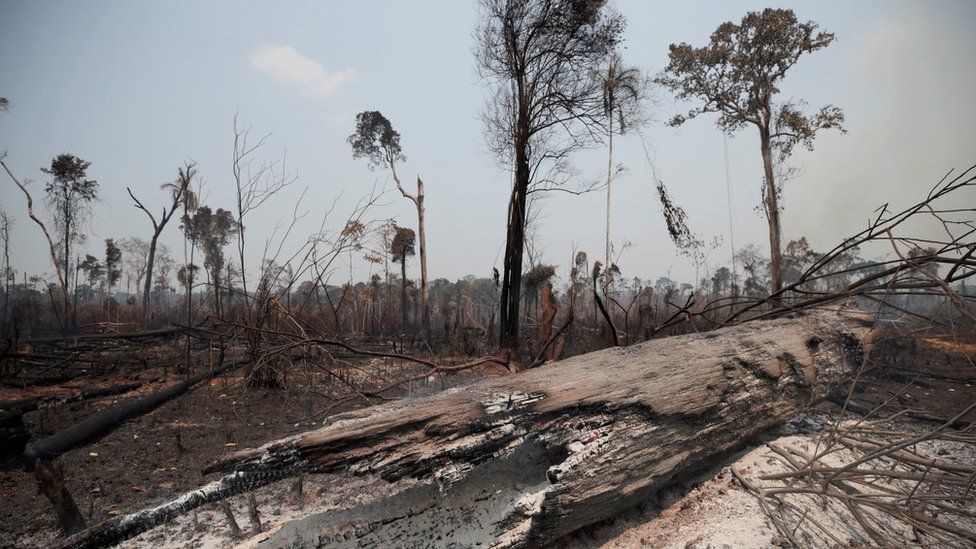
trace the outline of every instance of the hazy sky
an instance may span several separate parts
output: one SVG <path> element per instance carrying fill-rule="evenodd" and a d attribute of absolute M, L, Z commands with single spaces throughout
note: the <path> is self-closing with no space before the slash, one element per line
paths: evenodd
<path fill-rule="evenodd" d="M 149 236 L 149 221 L 128 200 L 126 185 L 158 210 L 165 198 L 158 185 L 173 179 L 184 160 L 195 159 L 205 180 L 205 199 L 210 206 L 232 209 L 232 120 L 235 113 L 258 134 L 274 132 L 262 156 L 271 160 L 287 150 L 288 166 L 300 176 L 297 183 L 268 202 L 248 225 L 252 257 L 259 256 L 276 223 L 287 221 L 300 194 L 307 187 L 295 244 L 319 227 L 324 211 L 341 195 L 330 226 L 340 225 L 350 207 L 377 183 L 391 185 L 386 171 L 369 172 L 365 162 L 353 159 L 345 139 L 353 129 L 355 112 L 380 109 L 400 131 L 407 162 L 398 170 L 408 183 L 419 174 L 427 185 L 430 278 L 484 275 L 501 262 L 510 176 L 487 151 L 479 116 L 487 87 L 479 81 L 471 49 L 476 16 L 475 2 L 315 2 L 165 1 L 36 2 L 0 0 L 0 95 L 12 100 L 13 110 L 0 116 L 0 149 L 8 152 L 7 162 L 21 178 L 32 179 L 35 198 L 41 198 L 45 175 L 38 170 L 66 151 L 93 162 L 89 173 L 100 182 L 102 192 L 86 247 L 101 257 L 105 237 Z M 804 98 L 812 108 L 830 102 L 845 109 L 849 134 L 823 134 L 815 151 L 798 153 L 793 162 L 803 170 L 785 189 L 784 241 L 804 234 L 820 249 L 861 228 L 877 206 L 889 200 L 895 206 L 913 203 L 948 170 L 976 164 L 976 35 L 976 2 L 658 2 L 617 0 L 616 7 L 628 20 L 624 54 L 627 61 L 653 74 L 665 66 L 668 43 L 683 41 L 701 46 L 718 24 L 771 5 L 793 8 L 801 19 L 813 19 L 838 37 L 834 45 L 802 60 L 785 81 L 784 97 Z M 728 261 L 730 236 L 723 141 L 711 118 L 698 118 L 677 131 L 661 124 L 681 108 L 666 91 L 658 90 L 658 119 L 643 132 L 657 173 L 688 213 L 693 231 L 726 243 L 711 255 L 712 265 Z M 625 276 L 690 278 L 694 270 L 675 253 L 667 235 L 640 139 L 633 135 L 616 140 L 616 159 L 629 169 L 614 188 L 613 239 L 633 243 L 620 262 Z M 605 194 L 575 197 L 558 192 L 544 201 L 537 237 L 543 260 L 567 265 L 573 247 L 602 258 Z M 734 244 L 766 244 L 765 219 L 757 211 L 761 181 L 758 136 L 749 129 L 728 140 Z M 51 271 L 42 235 L 26 216 L 23 197 L 6 175 L 0 173 L 0 204 L 15 220 L 13 268 L 34 273 Z M 403 225 L 416 226 L 412 204 L 391 192 L 370 217 L 395 217 Z M 582 181 L 605 174 L 605 150 L 597 148 L 578 154 L 575 163 Z M 183 248 L 175 222 L 162 237 L 176 255 Z"/>

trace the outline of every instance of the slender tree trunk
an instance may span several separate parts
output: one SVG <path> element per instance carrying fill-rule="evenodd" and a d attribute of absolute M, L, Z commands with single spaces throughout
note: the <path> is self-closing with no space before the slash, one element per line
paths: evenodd
<path fill-rule="evenodd" d="M 192 295 L 193 277 L 192 260 L 193 256 L 192 251 L 192 244 L 184 230 L 184 257 L 186 292 L 186 322 L 188 327 L 192 326 Z M 190 371 L 191 349 L 191 341 L 189 333 L 186 333 L 184 348 L 185 356 L 182 373 L 185 378 L 189 376 Z M 184 212 L 184 219 L 189 219 L 187 203 L 184 202 L 183 210 Z"/>
<path fill-rule="evenodd" d="M 401 329 L 401 333 L 405 333 L 407 329 L 408 321 L 407 294 L 407 281 L 405 264 L 406 260 L 404 255 L 401 259 L 401 310 L 402 316 Z"/>
<path fill-rule="evenodd" d="M 608 270 L 610 265 L 611 247 L 610 227 L 611 215 L 611 193 L 612 171 L 613 141 L 613 115 L 612 110 L 609 117 L 608 149 L 607 182 L 606 226 L 606 237 L 605 263 L 604 268 Z"/>
<path fill-rule="evenodd" d="M 417 194 L 413 195 L 407 192 L 400 180 L 396 171 L 395 163 L 391 161 L 390 166 L 391 172 L 398 189 L 404 197 L 412 201 L 417 209 L 418 221 L 418 235 L 420 252 L 421 282 L 421 298 L 423 302 L 423 326 L 425 333 L 425 337 L 429 340 L 431 328 L 429 320 L 429 301 L 427 267 L 425 217 L 425 193 L 423 181 L 417 176 Z"/>
<path fill-rule="evenodd" d="M 195 240 L 191 240 L 189 246 L 189 261 L 186 265 L 186 322 L 188 327 L 193 326 L 192 291 L 193 293 L 194 271 L 192 265 L 194 254 Z M 191 340 L 188 333 L 185 339 L 185 352 L 184 377 L 189 377 L 191 366 Z"/>
<path fill-rule="evenodd" d="M 216 269 L 211 275 L 212 283 L 214 294 L 214 309 L 218 317 L 219 318 L 223 318 L 223 314 L 220 291 L 220 274 L 219 269 Z"/>
<path fill-rule="evenodd" d="M 36 291 L 36 287 L 32 285 L 29 290 L 27 286 L 28 281 L 26 271 L 23 275 L 24 279 L 24 287 L 28 294 L 28 309 L 29 317 L 30 337 L 35 337 L 35 329 L 34 296 Z"/>
<path fill-rule="evenodd" d="M 151 238 L 147 261 L 146 273 L 143 297 L 143 321 L 147 328 L 150 322 L 150 297 L 151 287 L 154 265 L 154 259 L 156 251 L 158 238 L 160 234 L 162 227 L 158 227 L 154 232 L 153 237 Z"/>
<path fill-rule="evenodd" d="M 424 184 L 418 175 L 417 182 L 417 196 L 416 205 L 418 213 L 418 232 L 421 278 L 422 321 L 425 337 L 429 342 L 431 331 L 429 298 L 427 262 L 425 221 L 425 197 Z"/>
<path fill-rule="evenodd" d="M 62 268 L 65 273 L 66 279 L 67 280 L 69 269 L 70 228 L 71 224 L 70 219 L 70 210 L 67 206 L 67 197 L 64 197 L 65 206 L 62 212 L 63 219 L 62 221 L 63 225 L 62 229 L 63 239 L 62 245 L 63 247 Z"/>
<path fill-rule="evenodd" d="M 48 242 L 50 255 L 55 268 L 57 278 L 62 290 L 63 297 L 66 305 L 68 301 L 68 291 L 67 272 L 61 268 L 61 264 L 58 260 L 55 243 L 45 224 L 35 214 L 33 210 L 33 198 L 25 187 L 14 175 L 1 157 L 0 164 L 17 186 L 24 193 L 27 200 L 27 208 L 29 217 L 33 221 L 40 227 Z"/>
<path fill-rule="evenodd" d="M 773 170 L 771 145 L 768 128 L 761 128 L 761 151 L 763 160 L 766 183 L 765 188 L 765 208 L 769 227 L 769 231 L 772 290 L 774 294 L 782 289 L 782 270 L 780 212 L 778 206 L 778 202 Z"/>
<path fill-rule="evenodd" d="M 72 327 L 77 327 L 77 317 L 78 295 L 78 283 L 80 267 L 80 257 L 76 258 L 74 281 L 74 286 L 72 307 L 71 309 Z"/>
<path fill-rule="evenodd" d="M 14 277 L 13 273 L 10 267 L 9 244 L 9 224 L 4 217 L 5 224 L 3 228 L 4 234 L 4 293 L 3 316 L 4 336 L 8 336 L 9 320 L 8 312 L 9 308 L 9 297 L 11 286 L 11 282 Z"/>
<path fill-rule="evenodd" d="M 515 179 L 509 206 L 509 213 L 500 310 L 500 348 L 511 351 L 517 351 L 519 342 L 520 298 L 527 194 L 530 176 L 529 161 L 527 151 L 528 144 L 527 139 L 520 139 L 516 141 L 515 154 Z M 519 134 L 527 135 L 527 130 Z"/>
<path fill-rule="evenodd" d="M 65 274 L 66 290 L 64 294 L 64 303 L 65 327 L 70 326 L 70 306 L 71 302 L 67 286 L 70 286 L 70 279 L 67 278 L 70 272 L 70 253 L 71 231 L 72 222 L 68 198 L 64 197 L 65 205 L 63 214 L 64 218 L 64 230 L 63 234 L 64 242 L 64 249 L 63 270 Z"/>

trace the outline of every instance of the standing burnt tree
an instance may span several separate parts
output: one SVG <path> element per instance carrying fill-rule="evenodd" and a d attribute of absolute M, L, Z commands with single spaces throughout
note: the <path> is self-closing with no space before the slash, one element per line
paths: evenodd
<path fill-rule="evenodd" d="M 158 220 L 127 187 L 128 193 L 134 202 L 136 207 L 146 213 L 150 220 L 153 227 L 153 234 L 150 241 L 147 262 L 143 298 L 143 321 L 148 327 L 150 320 L 150 296 L 158 238 L 170 220 L 183 202 L 185 194 L 196 172 L 194 163 L 190 162 L 183 167 L 179 168 L 177 182 L 162 185 L 162 189 L 171 189 L 172 202 L 168 210 L 164 205 Z"/>
<path fill-rule="evenodd" d="M 424 330 L 429 338 L 430 328 L 429 287 L 428 283 L 425 224 L 425 199 L 424 184 L 418 175 L 417 182 L 417 194 L 410 194 L 402 184 L 396 171 L 396 163 L 405 160 L 400 144 L 400 134 L 394 130 L 390 121 L 378 111 L 364 111 L 356 115 L 356 128 L 354 133 L 348 137 L 348 141 L 352 147 L 354 158 L 366 158 L 371 168 L 382 166 L 389 167 L 395 183 L 402 196 L 412 201 L 417 210 L 421 279 L 421 290 L 423 325 Z"/>
<path fill-rule="evenodd" d="M 512 351 L 518 348 L 522 268 L 528 196 L 533 182 L 537 182 L 540 167 L 563 161 L 572 150 L 595 140 L 604 133 L 602 86 L 597 74 L 599 67 L 619 42 L 625 21 L 600 1 L 583 2 L 576 0 L 482 0 L 479 26 L 476 32 L 476 55 L 482 77 L 491 82 L 493 89 L 484 116 L 489 145 L 502 162 L 513 165 L 514 178 L 508 208 L 507 232 L 500 303 L 500 347 Z"/>
<path fill-rule="evenodd" d="M 712 35 L 709 44 L 699 48 L 683 43 L 670 45 L 670 63 L 656 81 L 675 92 L 678 99 L 699 101 L 701 105 L 683 114 L 676 115 L 668 124 L 678 126 L 704 113 L 719 113 L 717 124 L 720 129 L 730 135 L 747 125 L 755 126 L 759 132 L 764 171 L 763 203 L 769 226 L 772 292 L 779 292 L 783 286 L 780 213 L 778 203 L 779 188 L 774 177 L 774 163 L 783 161 L 798 143 L 812 151 L 814 138 L 819 130 L 837 128 L 843 131 L 844 114 L 840 108 L 828 104 L 811 116 L 801 112 L 804 104 L 798 101 L 774 102 L 781 81 L 802 55 L 825 48 L 835 40 L 833 33 L 819 32 L 815 22 L 799 22 L 792 10 L 766 9 L 761 12 L 749 12 L 738 24 L 727 22 L 720 25 Z"/>

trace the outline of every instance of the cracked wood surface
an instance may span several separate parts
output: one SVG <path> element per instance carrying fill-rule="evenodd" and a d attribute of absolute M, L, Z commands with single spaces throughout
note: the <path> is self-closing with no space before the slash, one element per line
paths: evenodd
<path fill-rule="evenodd" d="M 310 515 L 265 535 L 270 547 L 376 543 L 408 544 L 419 541 L 465 546 L 476 540 L 492 546 L 523 546 L 549 542 L 589 524 L 609 518 L 665 486 L 701 470 L 755 436 L 824 398 L 851 376 L 862 361 L 870 328 L 865 316 L 832 312 L 750 323 L 705 333 L 673 337 L 586 354 L 507 377 L 490 379 L 425 398 L 407 399 L 337 416 L 324 428 L 230 455 L 207 468 L 209 472 L 260 471 L 371 474 L 392 482 L 405 478 L 426 480 L 433 488 L 418 498 L 416 491 L 359 509 Z"/>

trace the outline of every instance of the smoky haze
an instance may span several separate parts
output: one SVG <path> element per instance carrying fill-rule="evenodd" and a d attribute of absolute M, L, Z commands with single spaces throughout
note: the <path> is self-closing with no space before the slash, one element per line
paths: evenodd
<path fill-rule="evenodd" d="M 150 236 L 144 213 L 133 208 L 125 189 L 128 185 L 149 206 L 162 207 L 166 195 L 159 189 L 188 158 L 196 161 L 204 182 L 203 201 L 215 208 L 234 208 L 231 162 L 234 113 L 258 135 L 271 134 L 259 159 L 286 159 L 298 182 L 273 197 L 247 225 L 252 272 L 268 243 L 280 237 L 300 200 L 294 247 L 323 225 L 337 230 L 354 204 L 375 187 L 391 189 L 389 174 L 353 158 L 345 139 L 353 130 L 355 112 L 380 109 L 400 132 L 407 161 L 398 169 L 407 183 L 419 175 L 426 182 L 430 279 L 489 274 L 501 262 L 510 176 L 487 152 L 479 115 L 487 93 L 475 70 L 471 48 L 476 12 L 468 3 L 290 4 L 279 6 L 225 2 L 158 4 L 118 2 L 97 4 L 8 2 L 0 6 L 0 94 L 13 102 L 11 111 L 0 115 L 0 149 L 7 150 L 7 162 L 40 199 L 46 176 L 38 170 L 59 153 L 68 152 L 93 162 L 89 174 L 100 182 L 102 193 L 81 252 L 103 255 L 102 239 Z M 863 227 L 877 207 L 889 201 L 894 208 L 914 203 L 951 168 L 967 168 L 976 158 L 976 112 L 971 95 L 976 86 L 976 3 L 964 1 L 933 3 L 860 2 L 780 3 L 838 36 L 835 44 L 803 59 L 787 78 L 782 96 L 802 98 L 812 107 L 832 103 L 846 110 L 848 134 L 823 133 L 812 152 L 800 151 L 792 159 L 799 173 L 784 185 L 784 242 L 804 235 L 821 251 Z M 766 223 L 759 210 L 761 167 L 757 135 L 747 129 L 726 139 L 706 116 L 675 130 L 661 122 L 683 109 L 665 90 L 656 90 L 655 120 L 640 135 L 630 134 L 615 142 L 615 160 L 627 168 L 614 189 L 612 238 L 619 251 L 622 274 L 650 278 L 665 275 L 691 282 L 695 269 L 676 253 L 668 237 L 651 180 L 655 172 L 688 214 L 692 230 L 709 240 L 720 236 L 724 244 L 709 255 L 710 268 L 729 263 L 730 245 L 766 244 Z M 705 43 L 716 25 L 767 5 L 753 2 L 716 2 L 682 6 L 621 0 L 616 7 L 628 19 L 624 59 L 653 75 L 664 67 L 670 42 Z M 563 277 L 574 249 L 603 257 L 603 193 L 577 197 L 555 192 L 540 202 L 534 229 L 535 260 L 560 264 Z M 45 241 L 27 218 L 22 196 L 4 174 L 0 194 L 3 209 L 15 218 L 12 266 L 20 272 L 51 274 Z M 369 217 L 415 226 L 411 205 L 394 192 L 385 196 Z M 606 167 L 605 152 L 599 146 L 573 158 L 579 184 L 600 178 Z M 161 240 L 178 256 L 183 244 L 174 223 Z M 350 276 L 364 280 L 376 266 L 354 260 Z"/>

